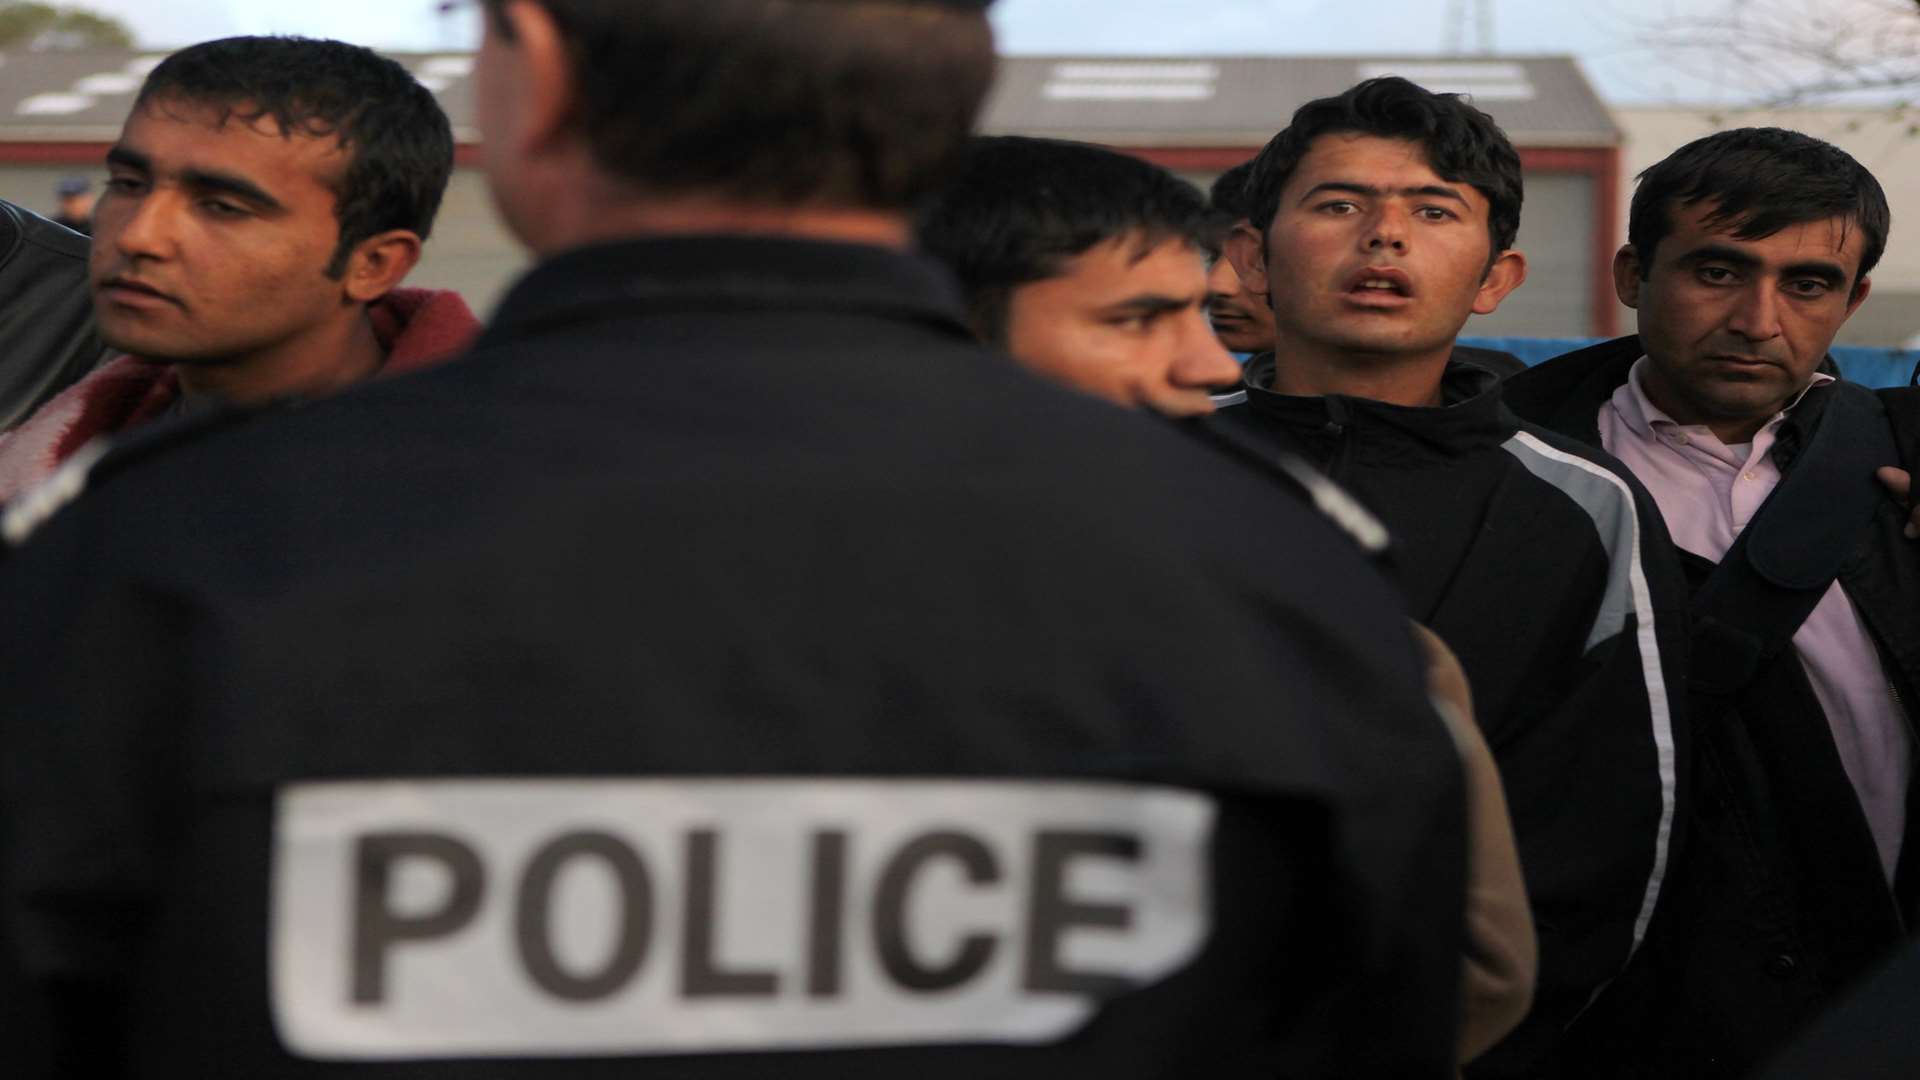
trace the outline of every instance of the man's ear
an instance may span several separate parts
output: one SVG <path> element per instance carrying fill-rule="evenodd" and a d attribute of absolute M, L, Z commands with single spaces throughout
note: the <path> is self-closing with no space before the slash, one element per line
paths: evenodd
<path fill-rule="evenodd" d="M 1612 265 L 1612 274 L 1617 297 L 1624 306 L 1637 310 L 1639 293 L 1644 282 L 1639 256 L 1631 243 L 1623 246 L 1615 253 Z"/>
<path fill-rule="evenodd" d="M 1871 291 L 1871 278 L 1864 276 L 1857 281 L 1849 295 L 1846 314 L 1849 318 L 1865 300 Z"/>
<path fill-rule="evenodd" d="M 420 237 L 410 230 L 396 229 L 381 233 L 362 241 L 350 253 L 342 280 L 343 291 L 349 300 L 362 304 L 375 302 L 398 286 L 419 261 L 423 244 Z"/>
<path fill-rule="evenodd" d="M 1524 254 L 1516 250 L 1510 249 L 1501 253 L 1493 261 L 1476 295 L 1472 309 L 1475 314 L 1492 314 L 1506 297 L 1526 280 L 1527 264 Z"/>
<path fill-rule="evenodd" d="M 1265 236 L 1247 220 L 1242 219 L 1224 239 L 1223 250 L 1247 291 L 1262 296 L 1269 295 Z"/>
<path fill-rule="evenodd" d="M 509 149 L 521 155 L 547 148 L 570 130 L 578 105 L 573 76 L 573 64 L 562 33 L 546 6 L 529 0 L 508 0 L 499 13 L 512 33 L 503 36 L 514 70 L 514 86 L 518 89 L 519 121 L 514 127 L 518 145 Z"/>

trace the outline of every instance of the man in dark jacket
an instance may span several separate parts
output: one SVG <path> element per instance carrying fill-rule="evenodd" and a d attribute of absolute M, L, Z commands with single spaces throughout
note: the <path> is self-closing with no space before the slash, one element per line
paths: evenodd
<path fill-rule="evenodd" d="M 0 501 L 14 499 L 100 437 L 222 403 L 245 405 L 327 393 L 370 377 L 390 377 L 438 362 L 470 345 L 479 324 L 455 292 L 401 289 L 429 234 L 455 159 L 451 125 L 434 97 L 404 66 L 361 46 L 290 38 L 238 37 L 203 43 L 175 53 L 148 74 L 108 159 L 109 182 L 96 212 L 91 264 L 95 324 L 117 356 L 56 396 L 0 440 Z"/>
<path fill-rule="evenodd" d="M 1455 357 L 1454 339 L 1471 312 L 1490 313 L 1524 276 L 1525 260 L 1513 247 L 1521 203 L 1519 156 L 1490 119 L 1455 96 L 1432 94 L 1401 79 L 1380 79 L 1303 107 L 1256 161 L 1251 184 L 1258 226 L 1240 227 L 1227 244 L 1241 278 L 1273 300 L 1279 349 L 1248 363 L 1245 404 L 1222 410 L 1215 422 L 1266 447 L 1294 450 L 1323 465 L 1388 524 L 1412 613 L 1453 647 L 1471 680 L 1480 720 L 1505 782 L 1539 938 L 1540 969 L 1534 1010 L 1518 1029 L 1467 1071 L 1478 1076 L 1549 1076 L 1569 1060 L 1563 1034 L 1626 966 L 1652 917 L 1676 831 L 1679 730 L 1670 699 L 1681 597 L 1677 569 L 1645 494 L 1607 456 L 1519 422 L 1502 404 L 1497 376 Z"/>
<path fill-rule="evenodd" d="M 1124 406 L 1148 408 L 1179 419 L 1211 411 L 1207 390 L 1241 374 L 1200 316 L 1203 296 L 1201 250 L 1214 223 L 1195 189 L 1158 165 L 1110 149 L 1069 141 L 1002 136 L 977 138 L 959 174 L 921 211 L 916 232 L 921 249 L 955 269 L 975 332 L 1032 369 Z M 1422 638 L 1433 650 L 1429 684 L 1436 699 L 1455 703 L 1450 721 L 1469 771 L 1472 828 L 1461 1061 L 1480 1055 L 1521 1022 L 1532 1000 L 1536 943 L 1501 783 L 1484 739 L 1472 720 L 1471 693 L 1446 647 L 1423 631 Z M 1297 458 L 1268 462 L 1289 498 L 1300 484 L 1310 484 L 1316 501 L 1376 554 L 1387 547 L 1386 529 L 1344 492 Z M 1187 424 L 1181 428 L 1207 440 L 1221 435 L 1207 424 Z M 1222 448 L 1244 456 L 1244 447 L 1224 442 Z"/>
<path fill-rule="evenodd" d="M 1690 678 L 1698 721 L 1697 824 L 1652 943 L 1647 1037 L 1638 1044 L 1656 1075 L 1742 1076 L 1844 985 L 1886 954 L 1919 910 L 1908 833 L 1913 738 L 1906 706 L 1920 686 L 1920 552 L 1902 533 L 1906 508 L 1873 480 L 1876 466 L 1912 466 L 1916 390 L 1868 392 L 1821 371 L 1832 337 L 1865 298 L 1890 225 L 1887 201 L 1872 175 L 1844 152 L 1809 136 L 1775 129 L 1740 129 L 1696 140 L 1642 174 L 1614 276 L 1620 300 L 1638 310 L 1640 333 L 1555 359 L 1509 381 L 1508 400 L 1520 414 L 1621 458 L 1651 491 L 1687 564 L 1696 623 Z"/>
<path fill-rule="evenodd" d="M 48 1014 L 14 1033 L 65 1075 L 595 1077 L 1448 1076 L 1458 1018 L 1463 836 L 1460 772 L 1387 583 L 1301 498 L 1142 417 L 1039 381 L 970 340 L 948 275 L 908 251 L 908 212 L 958 157 L 992 75 L 992 38 L 979 2 L 494 0 L 476 70 L 489 177 L 506 220 L 540 257 L 468 357 L 272 416 L 207 420 L 106 457 L 1 573 L 0 922 L 28 987 L 3 1005 Z"/>
<path fill-rule="evenodd" d="M 88 239 L 12 204 L 0 200 L 0 433 L 13 428 L 48 400 L 98 366 L 107 354 L 95 331 L 88 282 Z"/>
<path fill-rule="evenodd" d="M 1202 248 L 1206 211 L 1198 190 L 1169 172 L 1138 158 L 1084 143 L 1014 136 L 976 137 L 954 179 L 917 215 L 917 246 L 956 273 L 974 333 L 1033 371 L 1121 406 L 1181 417 L 1211 413 L 1210 388 L 1233 383 L 1241 372 L 1206 320 L 1209 291 Z"/>
<path fill-rule="evenodd" d="M 1247 288 L 1223 251 L 1216 251 L 1208 276 L 1208 314 L 1222 344 L 1230 350 L 1245 357 L 1271 351 L 1273 347 L 1273 315 L 1265 297 Z M 1250 210 L 1246 203 L 1246 182 L 1254 165 L 1251 159 L 1221 174 L 1210 187 L 1208 198 L 1221 238 L 1249 216 Z"/>

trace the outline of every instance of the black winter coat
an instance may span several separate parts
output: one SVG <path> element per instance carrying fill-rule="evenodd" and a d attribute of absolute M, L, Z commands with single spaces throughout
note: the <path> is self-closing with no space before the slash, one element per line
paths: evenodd
<path fill-rule="evenodd" d="M 1641 1006 L 1632 1062 L 1612 1075 L 1741 1078 L 1899 943 L 1920 908 L 1912 825 L 1920 806 L 1909 792 L 1909 830 L 1894 891 L 1888 888 L 1870 831 L 1832 740 L 1828 724 L 1800 663 L 1775 663 L 1764 667 L 1727 708 L 1719 699 L 1696 696 L 1695 816 L 1687 850 L 1677 862 L 1669 902 L 1656 921 L 1643 969 L 1631 976 Z M 1920 545 L 1902 536 L 1907 510 L 1889 494 L 1838 580 L 1868 628 L 1894 691 L 1910 710 L 1920 684 Z M 1644 352 L 1637 337 L 1626 337 L 1553 359 L 1505 382 L 1508 403 L 1521 416 L 1597 448 L 1599 412 Z M 1832 391 L 1815 386 L 1783 423 L 1774 454 L 1783 474 L 1793 469 Z M 1913 419 L 1920 390 L 1879 391 L 1891 414 Z M 1715 567 L 1708 559 L 1682 553 L 1690 584 L 1698 589 Z M 1908 428 L 1899 465 L 1914 469 L 1917 432 Z"/>
<path fill-rule="evenodd" d="M 49 399 L 93 369 L 107 354 L 95 331 L 88 280 L 89 240 L 81 235 L 4 201 L 0 201 L 0 343 L 4 343 L 4 360 L 0 360 L 0 432 L 13 428 Z"/>
<path fill-rule="evenodd" d="M 1647 495 L 1614 459 L 1523 423 L 1504 407 L 1496 375 L 1455 359 L 1444 376 L 1445 408 L 1411 408 L 1344 396 L 1296 397 L 1271 392 L 1274 358 L 1252 360 L 1245 376 L 1247 403 L 1219 412 L 1216 424 L 1317 463 L 1386 523 L 1411 616 L 1430 627 L 1456 651 L 1472 685 L 1477 716 L 1502 775 L 1539 940 L 1540 969 L 1533 1010 L 1516 1030 L 1468 1069 L 1472 1077 L 1551 1077 L 1568 1057 L 1565 1031 L 1626 966 L 1646 930 L 1684 821 L 1685 724 L 1669 690 L 1681 673 L 1684 590 L 1670 544 Z"/>
<path fill-rule="evenodd" d="M 1459 759 L 1424 697 L 1421 666 L 1390 587 L 1343 534 L 1271 478 L 1158 422 L 1043 383 L 968 338 L 950 279 L 932 263 L 879 249 L 766 239 L 695 237 L 583 249 L 542 264 L 514 289 L 471 356 L 304 407 L 164 434 L 97 465 L 90 488 L 0 568 L 0 925 L 25 989 L 9 994 L 8 1076 L 34 1077 L 33 1052 L 61 1076 L 858 1078 L 1450 1075 L 1459 1003 L 1464 834 Z"/>

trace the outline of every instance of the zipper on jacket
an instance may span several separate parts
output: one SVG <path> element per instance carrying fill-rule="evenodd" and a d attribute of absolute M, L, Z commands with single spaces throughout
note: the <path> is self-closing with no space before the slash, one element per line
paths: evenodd
<path fill-rule="evenodd" d="M 1335 438 L 1334 452 L 1328 457 L 1326 475 L 1337 481 L 1344 481 L 1351 455 L 1353 416 L 1341 395 L 1328 395 L 1323 399 L 1328 418 L 1322 430 Z"/>

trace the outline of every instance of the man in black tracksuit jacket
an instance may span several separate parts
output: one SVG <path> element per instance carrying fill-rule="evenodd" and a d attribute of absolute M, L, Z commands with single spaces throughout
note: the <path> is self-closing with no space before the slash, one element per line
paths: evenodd
<path fill-rule="evenodd" d="M 1524 260 L 1511 249 L 1520 201 L 1518 156 L 1490 120 L 1463 102 L 1389 78 L 1304 107 L 1262 154 L 1252 181 L 1265 230 L 1242 226 L 1228 242 L 1242 279 L 1258 279 L 1276 308 L 1279 349 L 1248 364 L 1244 403 L 1223 409 L 1213 423 L 1268 452 L 1290 450 L 1317 462 L 1387 524 L 1412 615 L 1454 648 L 1473 686 L 1478 715 L 1505 785 L 1541 948 L 1535 1007 L 1520 1027 L 1466 1070 L 1473 1076 L 1552 1076 L 1587 1054 L 1569 1049 L 1568 1026 L 1610 1016 L 1602 991 L 1626 968 L 1652 917 L 1679 832 L 1683 731 L 1675 704 L 1683 594 L 1672 553 L 1645 493 L 1607 456 L 1519 421 L 1503 406 L 1498 376 L 1453 354 L 1453 339 L 1471 311 L 1490 312 L 1524 274 Z"/>
<path fill-rule="evenodd" d="M 1904 934 L 1920 909 L 1911 846 L 1904 849 L 1891 891 L 1871 835 L 1803 667 L 1796 663 L 1768 663 L 1727 702 L 1712 692 L 1697 700 L 1693 816 L 1686 857 L 1675 866 L 1669 908 L 1655 924 L 1642 997 L 1647 1028 L 1628 1060 L 1655 1076 L 1741 1076 L 1827 1003 L 1838 989 L 1871 969 Z M 1908 516 L 1898 500 L 1885 498 L 1837 578 L 1880 654 L 1891 693 L 1908 702 L 1920 687 L 1920 559 L 1903 531 Z M 1557 358 L 1509 381 L 1505 391 L 1513 410 L 1589 447 L 1602 444 L 1596 418 L 1647 351 L 1638 336 L 1628 336 Z M 1783 426 L 1775 457 L 1789 474 L 1795 465 L 1785 446 L 1807 446 L 1835 391 L 1815 386 L 1800 400 Z M 1700 588 L 1717 563 L 1684 551 L 1681 558 L 1690 589 Z M 1920 448 L 1920 430 L 1908 430 L 1904 449 Z M 1916 390 L 1883 392 L 1912 400 Z"/>
<path fill-rule="evenodd" d="M 985 14 L 869 4 L 540 1 L 489 5 L 478 92 L 504 216 L 541 256 L 466 358 L 257 421 L 213 417 L 67 471 L 0 521 L 20 546 L 0 578 L 0 902 L 0 1053 L 10 1076 L 912 1078 L 1450 1076 L 1459 1021 L 1464 835 L 1459 758 L 1423 693 L 1422 666 L 1391 589 L 1340 531 L 1266 474 L 1145 418 L 1043 383 L 972 341 L 950 276 L 907 250 L 907 208 L 943 179 L 989 86 L 993 51 Z M 652 63 L 573 65 L 599 48 Z"/>
<path fill-rule="evenodd" d="M 1881 467 L 1913 469 L 1920 444 L 1920 390 L 1869 390 L 1833 379 L 1828 344 L 1865 297 L 1890 224 L 1880 184 L 1855 159 L 1816 138 L 1777 129 L 1740 129 L 1697 139 L 1642 174 L 1613 276 L 1622 302 L 1638 309 L 1640 333 L 1556 358 L 1508 382 L 1509 401 L 1518 413 L 1592 446 L 1607 446 L 1646 480 L 1682 552 L 1694 602 L 1689 684 L 1698 735 L 1695 825 L 1637 979 L 1645 1029 L 1627 1060 L 1648 1076 L 1742 1077 L 1901 941 L 1920 910 L 1920 858 L 1913 849 L 1912 704 L 1920 687 L 1920 548 L 1903 534 L 1909 509 L 1874 480 Z"/>

